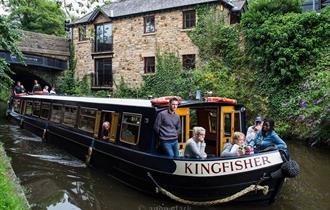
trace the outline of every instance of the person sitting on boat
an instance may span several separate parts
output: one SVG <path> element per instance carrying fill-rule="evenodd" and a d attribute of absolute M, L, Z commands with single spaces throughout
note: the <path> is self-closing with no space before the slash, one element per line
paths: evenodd
<path fill-rule="evenodd" d="M 268 149 L 270 148 L 284 150 L 287 154 L 287 146 L 285 142 L 281 139 L 273 129 L 275 124 L 273 120 L 271 119 L 264 119 L 261 132 L 259 132 L 256 136 L 256 138 L 249 143 L 250 146 L 255 147 L 257 151 Z"/>
<path fill-rule="evenodd" d="M 23 93 L 22 90 L 21 86 L 21 82 L 19 81 L 17 81 L 17 84 L 14 88 L 14 95 L 20 94 Z"/>
<path fill-rule="evenodd" d="M 37 80 L 34 80 L 34 86 L 33 84 L 32 92 L 38 91 L 42 91 L 42 89 L 40 85 Z"/>
<path fill-rule="evenodd" d="M 186 144 L 184 152 L 184 156 L 190 158 L 203 158 L 203 159 L 207 157 L 207 153 L 206 155 L 205 150 L 206 145 L 204 141 L 206 131 L 205 130 L 203 127 L 194 127 L 193 130 L 193 137 L 188 140 Z"/>
<path fill-rule="evenodd" d="M 177 157 L 178 155 L 178 135 L 180 134 L 181 130 L 181 126 L 180 117 L 175 112 L 178 106 L 179 102 L 180 101 L 176 98 L 174 97 L 169 100 L 169 108 L 166 110 L 160 112 L 157 117 L 155 121 L 154 128 L 155 133 L 158 135 L 160 142 L 160 148 L 162 152 L 166 155 L 170 157 Z"/>
<path fill-rule="evenodd" d="M 56 94 L 55 87 L 52 87 L 50 91 L 51 96 L 52 94 Z"/>
<path fill-rule="evenodd" d="M 43 92 L 48 94 L 49 92 L 49 87 L 46 85 L 45 84 L 43 91 Z"/>
<path fill-rule="evenodd" d="M 248 145 L 255 137 L 256 137 L 257 133 L 261 131 L 262 127 L 262 118 L 258 116 L 255 120 L 255 124 L 254 125 L 249 127 L 247 131 L 246 137 L 246 141 Z"/>
<path fill-rule="evenodd" d="M 23 85 L 22 83 L 21 85 L 21 93 L 26 94 L 26 90 Z"/>
<path fill-rule="evenodd" d="M 106 122 L 103 122 L 102 127 L 102 139 L 105 140 L 109 140 L 110 128 L 110 123 L 108 121 L 104 121 Z"/>
<path fill-rule="evenodd" d="M 226 143 L 224 146 L 224 148 L 221 154 L 222 157 L 233 157 L 245 155 L 245 145 L 246 143 L 244 134 L 240 132 L 235 132 L 234 134 L 232 143 L 230 142 Z"/>

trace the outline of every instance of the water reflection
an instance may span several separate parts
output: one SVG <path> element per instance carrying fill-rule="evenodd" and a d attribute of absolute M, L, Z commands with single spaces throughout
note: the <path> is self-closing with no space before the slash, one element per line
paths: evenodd
<path fill-rule="evenodd" d="M 289 148 L 293 157 L 301 166 L 301 173 L 299 177 L 295 179 L 288 179 L 284 185 L 278 199 L 274 204 L 269 206 L 251 205 L 231 205 L 208 207 L 195 207 L 184 205 L 179 205 L 174 202 L 150 196 L 129 188 L 98 169 L 86 167 L 84 163 L 65 152 L 51 145 L 42 142 L 40 138 L 25 130 L 20 129 L 19 126 L 10 123 L 0 118 L 0 140 L 5 144 L 5 148 L 9 156 L 12 157 L 12 165 L 22 184 L 27 191 L 27 197 L 33 209 L 46 209 L 57 210 L 70 209 L 74 210 L 83 209 L 85 210 L 94 209 L 98 210 L 105 209 L 115 210 L 120 209 L 158 210 L 173 209 L 191 210 L 198 209 L 249 209 L 278 210 L 291 209 L 295 210 L 306 209 L 330 209 L 329 199 L 330 197 L 330 185 L 328 181 L 330 176 L 330 158 L 327 151 L 316 151 L 303 145 L 289 143 Z"/>

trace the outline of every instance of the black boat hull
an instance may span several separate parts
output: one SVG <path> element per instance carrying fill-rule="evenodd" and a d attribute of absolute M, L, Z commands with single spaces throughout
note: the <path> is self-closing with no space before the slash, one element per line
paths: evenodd
<path fill-rule="evenodd" d="M 278 161 L 271 165 L 263 167 L 259 166 L 265 158 L 272 155 L 280 156 L 279 151 L 274 151 L 266 153 L 251 155 L 249 161 L 259 161 L 256 167 L 249 170 L 244 170 L 230 174 L 220 173 L 220 170 L 224 171 L 227 168 L 219 168 L 224 161 L 243 160 L 243 158 L 231 159 L 211 158 L 207 160 L 209 165 L 199 169 L 193 168 L 194 164 L 207 164 L 202 160 L 188 160 L 179 158 L 174 160 L 166 157 L 150 154 L 130 149 L 121 145 L 112 144 L 95 139 L 91 136 L 84 135 L 54 124 L 45 123 L 41 120 L 17 115 L 9 111 L 9 115 L 24 128 L 29 130 L 41 137 L 47 142 L 55 144 L 69 152 L 80 159 L 87 160 L 93 166 L 103 169 L 122 182 L 132 187 L 147 193 L 156 194 L 156 182 L 159 186 L 180 198 L 193 201 L 211 201 L 226 198 L 248 187 L 253 184 L 258 184 L 269 187 L 269 191 L 266 195 L 261 191 L 256 191 L 250 192 L 245 195 L 234 200 L 236 202 L 265 202 L 269 203 L 273 202 L 284 180 L 284 177 L 270 178 L 260 182 L 263 176 L 269 177 L 270 173 L 279 170 L 283 161 Z M 178 172 L 178 167 L 185 167 L 185 174 L 181 171 Z M 228 162 L 227 167 L 231 167 Z M 206 174 L 201 174 L 202 170 Z M 235 168 L 241 168 L 239 165 Z"/>

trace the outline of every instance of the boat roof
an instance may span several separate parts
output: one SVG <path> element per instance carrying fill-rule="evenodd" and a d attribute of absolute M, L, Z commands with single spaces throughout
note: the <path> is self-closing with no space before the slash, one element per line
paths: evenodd
<path fill-rule="evenodd" d="M 118 105 L 135 106 L 142 107 L 153 107 L 150 101 L 151 100 L 143 99 L 137 99 L 117 98 L 107 98 L 89 97 L 69 96 L 48 95 L 28 95 L 26 96 L 20 96 L 20 98 L 35 99 L 45 99 L 49 100 L 66 101 L 80 102 L 89 103 L 107 104 Z"/>
<path fill-rule="evenodd" d="M 91 97 L 71 96 L 49 95 L 28 95 L 24 96 L 19 96 L 19 98 L 30 99 L 37 99 L 44 100 L 44 99 L 48 100 L 63 101 L 80 102 L 84 103 L 103 104 L 115 105 L 128 106 L 142 107 L 149 108 L 155 108 L 149 99 L 143 99 L 121 98 L 111 98 Z M 195 101 L 181 101 L 180 106 L 181 107 L 185 107 L 185 106 L 202 104 L 205 105 L 212 105 L 217 104 L 224 105 L 228 105 L 228 103 L 220 102 L 215 102 Z M 161 106 L 156 108 L 163 109 L 166 108 Z M 236 105 L 240 106 L 240 104 L 236 104 Z M 232 105 L 234 104 L 229 104 Z"/>

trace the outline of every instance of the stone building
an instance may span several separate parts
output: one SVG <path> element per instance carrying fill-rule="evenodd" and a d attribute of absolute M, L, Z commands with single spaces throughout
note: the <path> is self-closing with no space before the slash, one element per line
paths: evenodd
<path fill-rule="evenodd" d="M 199 60 L 198 49 L 192 42 L 186 33 L 193 29 L 198 19 L 195 8 L 199 5 L 215 5 L 216 9 L 222 13 L 225 18 L 225 22 L 229 24 L 238 23 L 242 11 L 246 5 L 246 1 L 242 0 L 121 0 L 101 7 L 82 17 L 71 25 L 72 30 L 72 41 L 75 47 L 77 60 L 76 73 L 76 78 L 81 79 L 85 76 L 91 76 L 92 82 L 92 89 L 111 89 L 120 83 L 122 77 L 130 87 L 137 87 L 141 85 L 142 75 L 155 73 L 155 56 L 157 52 L 163 53 L 168 52 L 175 53 L 181 60 L 184 67 L 193 69 Z"/>

